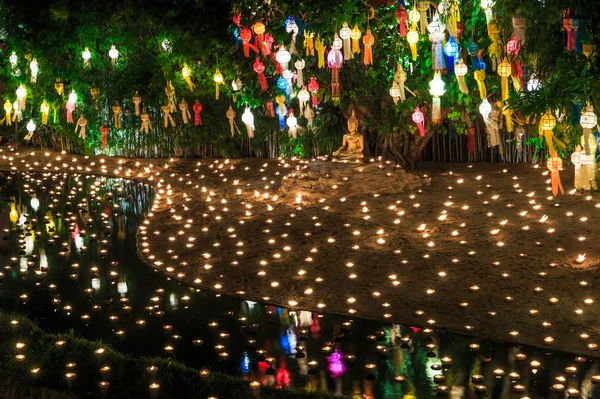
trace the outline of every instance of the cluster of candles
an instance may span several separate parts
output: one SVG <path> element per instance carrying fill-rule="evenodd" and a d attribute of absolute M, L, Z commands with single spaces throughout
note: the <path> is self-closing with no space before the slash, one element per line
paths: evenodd
<path fill-rule="evenodd" d="M 438 194 L 442 203 L 439 212 L 432 208 L 422 189 L 393 199 L 375 193 L 369 198 L 339 198 L 332 202 L 336 188 L 353 180 L 353 173 L 364 173 L 365 164 L 349 165 L 348 175 L 331 181 L 331 191 L 314 203 L 306 201 L 310 193 L 294 192 L 292 207 L 279 189 L 286 180 L 303 179 L 313 160 L 270 160 L 254 168 L 243 161 L 213 161 L 174 171 L 175 160 L 166 160 L 163 165 L 122 160 L 71 156 L 33 153 L 29 154 L 2 154 L 3 160 L 9 161 L 13 170 L 37 170 L 108 175 L 138 179 L 156 186 L 156 195 L 152 209 L 139 231 L 141 253 L 152 265 L 172 276 L 196 286 L 253 298 L 258 294 L 248 292 L 251 285 L 237 286 L 236 276 L 257 275 L 256 289 L 262 300 L 292 307 L 340 311 L 355 316 L 373 316 L 371 302 L 380 303 L 384 311 L 378 316 L 386 320 L 394 319 L 398 289 L 407 285 L 412 276 L 403 277 L 402 268 L 417 261 L 398 240 L 404 233 L 418 249 L 422 262 L 439 261 L 434 280 L 427 275 L 428 286 L 421 292 L 412 291 L 412 302 L 423 304 L 413 309 L 414 319 L 424 326 L 441 326 L 428 309 L 429 301 L 449 289 L 443 285 L 454 277 L 453 266 L 474 262 L 481 244 L 490 244 L 500 249 L 491 265 L 480 265 L 503 280 L 511 281 L 511 273 L 503 269 L 502 254 L 509 250 L 511 234 L 517 234 L 520 241 L 534 236 L 536 248 L 544 245 L 540 234 L 556 237 L 561 226 L 557 214 L 561 204 L 554 198 L 524 188 L 520 179 L 504 170 L 495 174 L 447 177 L 454 180 L 445 197 Z M 532 317 L 552 312 L 564 302 L 542 284 L 552 270 L 565 266 L 554 260 L 537 273 L 540 281 L 525 298 L 518 298 L 524 311 Z M 363 268 L 371 272 L 368 260 L 374 254 L 395 255 L 398 266 L 370 292 L 352 291 L 353 285 L 370 276 L 358 272 Z M 583 316 L 585 307 L 595 305 L 590 282 L 581 278 L 568 302 L 575 303 L 573 314 Z M 329 290 L 338 283 L 322 276 L 340 276 L 346 269 L 349 283 L 345 284 L 345 307 L 327 301 Z M 564 244 L 555 249 L 562 259 L 570 258 L 573 267 L 589 264 L 593 259 L 589 253 L 564 249 Z M 453 284 L 464 284 L 467 294 L 495 294 L 482 277 Z M 469 232 L 469 222 L 484 215 L 489 221 L 489 241 L 477 236 L 482 232 Z M 563 220 L 581 223 L 582 232 L 591 222 L 591 215 L 566 210 Z M 458 189 L 462 184 L 474 190 L 477 204 L 487 210 L 480 216 L 472 216 L 475 202 L 467 202 L 467 193 Z M 442 262 L 437 248 L 447 249 L 449 241 L 456 246 L 455 253 L 466 247 L 464 256 L 455 255 Z M 591 340 L 590 332 L 583 330 L 577 336 L 587 350 L 595 351 L 599 345 Z M 494 188 L 494 181 L 507 178 L 512 180 L 513 193 L 501 193 Z M 519 341 L 526 334 L 508 326 L 506 338 Z M 28 229 L 21 229 L 19 250 L 27 252 Z M 588 237 L 583 234 L 572 238 L 572 247 L 583 248 Z M 322 271 L 318 257 L 321 252 L 330 263 L 331 272 Z M 377 167 L 392 173 L 398 166 L 376 160 Z M 461 313 L 459 318 L 467 321 L 464 327 L 468 332 L 478 328 L 469 321 L 469 314 Z M 556 336 L 547 333 L 538 344 L 555 345 Z M 527 259 L 528 255 L 515 246 L 511 259 Z M 591 196 L 577 198 L 592 208 L 600 207 Z M 542 331 L 558 331 L 550 321 L 541 320 Z M 476 298 L 458 302 L 458 309 L 469 309 Z M 502 298 L 504 302 L 516 304 L 515 294 L 508 292 Z M 108 241 L 100 240 L 102 254 L 108 251 Z M 100 213 L 100 225 L 106 228 L 110 222 Z M 291 291 L 287 289 L 292 281 L 303 288 Z M 503 204 L 512 216 L 506 217 L 498 204 Z M 485 315 L 493 319 L 497 314 L 493 307 Z M 225 347 L 219 347 L 219 356 L 228 357 Z M 174 347 L 167 344 L 164 349 L 166 354 L 172 354 Z M 70 313 L 74 310 L 67 304 L 62 306 L 63 312 Z M 537 295 L 549 295 L 545 303 L 537 300 Z M 421 197 L 429 209 L 422 213 Z M 159 318 L 162 311 L 156 306 L 153 313 Z M 537 307 L 527 307 L 526 301 L 538 303 Z M 129 306 L 125 296 L 122 302 L 123 310 Z M 327 256 L 336 251 L 340 256 L 332 259 Z M 244 262 L 244 258 L 257 259 L 256 263 Z M 68 256 L 70 248 L 63 248 L 62 255 Z M 27 302 L 27 293 L 23 293 L 20 300 Z M 156 303 L 161 302 L 161 293 L 157 292 Z M 118 323 L 118 316 L 114 315 L 110 322 Z M 199 262 L 194 259 L 194 254 L 201 254 Z M 116 329 L 115 334 L 125 334 L 124 330 Z M 78 189 L 72 189 L 69 195 L 74 196 Z M 74 216 L 66 213 L 65 222 Z M 76 205 L 85 209 L 85 201 Z M 116 282 L 119 274 L 110 274 Z M 163 227 L 152 230 L 155 223 Z M 437 266 L 427 266 L 428 272 Z M 581 297 L 579 305 L 574 297 Z"/>

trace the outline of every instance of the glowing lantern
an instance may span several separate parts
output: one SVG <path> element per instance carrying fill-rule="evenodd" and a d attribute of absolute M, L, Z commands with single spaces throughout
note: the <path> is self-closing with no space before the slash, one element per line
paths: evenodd
<path fill-rule="evenodd" d="M 317 55 L 318 61 L 317 66 L 318 64 L 318 68 L 323 68 L 325 64 L 324 58 L 325 50 L 326 48 L 323 40 L 318 36 L 316 37 L 314 46 L 317 51 Z"/>
<path fill-rule="evenodd" d="M 351 32 L 352 46 L 352 52 L 355 53 L 359 53 L 360 51 L 359 41 L 362 35 L 362 33 L 358 27 L 358 25 L 355 25 Z"/>
<path fill-rule="evenodd" d="M 278 105 L 278 107 L 276 107 L 276 114 L 278 115 L 279 123 L 279 128 L 283 131 L 285 127 L 285 118 L 287 114 L 287 107 L 286 107 L 284 102 L 285 100 L 284 96 L 280 95 L 276 97 L 276 101 Z"/>
<path fill-rule="evenodd" d="M 293 84 L 292 79 L 294 75 L 290 70 L 284 70 L 282 74 L 282 76 L 287 82 L 287 92 L 288 96 L 293 94 Z"/>
<path fill-rule="evenodd" d="M 240 78 L 238 77 L 234 80 L 232 80 L 232 89 L 234 92 L 242 90 L 243 84 Z"/>
<path fill-rule="evenodd" d="M 397 104 L 399 99 L 400 99 L 400 89 L 396 81 L 393 81 L 392 87 L 389 89 L 389 93 L 392 98 L 393 98 L 394 104 Z"/>
<path fill-rule="evenodd" d="M 590 155 L 591 151 L 590 134 L 592 129 L 596 127 L 598 122 L 597 117 L 594 112 L 592 105 L 588 105 L 586 111 L 582 114 L 580 119 L 580 123 L 583 128 L 583 135 L 585 155 Z"/>
<path fill-rule="evenodd" d="M 410 31 L 407 34 L 407 40 L 409 44 L 411 50 L 412 56 L 412 60 L 416 62 L 418 56 L 417 51 L 417 46 L 416 46 L 419 39 L 419 34 L 413 26 Z"/>
<path fill-rule="evenodd" d="M 506 101 L 508 98 L 508 77 L 510 77 L 512 73 L 512 68 L 510 64 L 505 57 L 503 61 L 498 67 L 498 75 L 501 76 L 502 98 L 503 101 Z"/>
<path fill-rule="evenodd" d="M 430 89 L 429 88 L 430 93 L 433 97 L 432 118 L 432 122 L 436 124 L 441 121 L 441 101 L 440 97 L 446 92 L 444 88 L 445 84 L 441 78 L 440 72 L 436 72 L 433 80 L 429 83 Z"/>
<path fill-rule="evenodd" d="M 396 13 L 396 17 L 399 23 L 400 37 L 405 37 L 407 33 L 407 26 L 408 14 L 406 10 L 402 4 L 400 4 Z"/>
<path fill-rule="evenodd" d="M 297 123 L 297 119 L 294 115 L 293 110 L 291 110 L 286 123 L 288 127 L 288 131 L 289 135 L 293 137 L 295 140 L 297 137 L 297 129 L 298 125 Z"/>
<path fill-rule="evenodd" d="M 13 106 L 10 100 L 5 100 L 3 107 L 5 111 L 5 117 L 4 119 L 6 123 L 6 125 L 10 126 L 12 123 L 11 113 L 13 110 Z"/>
<path fill-rule="evenodd" d="M 372 48 L 373 45 L 375 40 L 373 35 L 372 34 L 370 29 L 367 29 L 366 33 L 363 37 L 364 53 L 363 63 L 366 65 L 372 65 L 373 61 Z"/>
<path fill-rule="evenodd" d="M 311 93 L 311 98 L 313 107 L 317 108 L 318 104 L 318 99 L 317 95 L 319 88 L 319 84 L 316 78 L 312 76 L 308 85 L 308 89 Z"/>
<path fill-rule="evenodd" d="M 409 20 L 411 23 L 412 27 L 416 28 L 417 25 L 420 20 L 420 15 L 419 11 L 415 8 L 412 8 L 408 15 Z"/>
<path fill-rule="evenodd" d="M 543 135 L 548 146 L 549 152 L 551 156 L 555 156 L 557 153 L 554 146 L 554 140 L 561 147 L 565 147 L 564 143 L 554 137 L 553 131 L 556 126 L 556 119 L 548 109 L 545 114 L 542 116 L 539 127 L 541 137 Z"/>
<path fill-rule="evenodd" d="M 109 51 L 109 56 L 111 59 L 111 63 L 112 61 L 113 69 L 116 65 L 116 62 L 118 58 L 119 54 L 119 51 L 117 50 L 115 45 L 112 45 L 110 50 Z"/>
<path fill-rule="evenodd" d="M 282 70 L 287 70 L 288 68 L 288 64 L 291 59 L 291 55 L 289 51 L 288 52 L 283 44 L 279 47 L 278 53 L 277 51 L 276 56 L 276 60 L 281 66 Z"/>
<path fill-rule="evenodd" d="M 353 53 L 351 49 L 351 42 L 350 40 L 352 36 L 352 31 L 349 27 L 347 22 L 344 22 L 341 30 L 340 31 L 339 36 L 343 42 L 343 52 L 345 60 L 353 59 Z"/>
<path fill-rule="evenodd" d="M 454 37 L 450 37 L 446 43 L 444 47 L 444 52 L 448 58 L 448 73 L 452 76 L 454 73 L 454 65 L 458 60 L 460 52 L 460 49 L 458 45 L 455 41 Z"/>
<path fill-rule="evenodd" d="M 440 20 L 438 14 L 435 14 L 432 23 L 427 26 L 429 33 L 429 38 L 432 43 L 432 69 L 438 71 L 443 69 L 446 67 L 443 55 L 442 46 L 442 42 L 445 36 L 445 26 Z"/>
<path fill-rule="evenodd" d="M 255 127 L 254 124 L 254 117 L 249 107 L 247 107 L 242 115 L 242 120 L 245 125 L 246 125 L 248 137 L 253 139 L 254 135 L 254 131 Z"/>
<path fill-rule="evenodd" d="M 267 33 L 264 38 L 264 40 L 262 44 L 261 51 L 264 56 L 267 56 L 271 54 L 272 46 L 274 42 L 273 36 L 271 34 Z"/>
<path fill-rule="evenodd" d="M 294 65 L 296 69 L 297 73 L 296 81 L 296 85 L 300 88 L 304 86 L 302 69 L 303 70 L 305 67 L 305 61 L 301 59 L 296 61 Z"/>
<path fill-rule="evenodd" d="M 89 67 L 91 56 L 91 52 L 88 47 L 85 47 L 84 51 L 82 53 L 83 62 L 84 68 L 85 68 Z"/>
<path fill-rule="evenodd" d="M 479 111 L 485 121 L 487 122 L 492 111 L 492 107 L 487 98 L 484 98 L 482 102 L 479 107 Z"/>
<path fill-rule="evenodd" d="M 314 34 L 313 32 L 305 31 L 304 34 L 305 37 L 304 42 L 305 54 L 307 57 L 310 56 L 314 56 L 315 45 L 314 40 Z"/>
<path fill-rule="evenodd" d="M 220 71 L 217 69 L 214 75 L 213 79 L 216 85 L 216 100 L 220 99 L 219 98 L 219 89 L 221 84 L 223 83 L 224 79 Z"/>
<path fill-rule="evenodd" d="M 262 91 L 266 91 L 268 88 L 267 82 L 264 73 L 265 67 L 261 60 L 260 61 L 260 57 L 256 57 L 256 58 L 255 62 L 253 66 L 255 71 L 258 75 L 259 82 Z"/>
<path fill-rule="evenodd" d="M 172 47 L 170 41 L 166 38 L 162 41 L 161 46 L 162 48 L 166 53 L 171 54 L 172 50 Z"/>
<path fill-rule="evenodd" d="M 37 76 L 39 69 L 39 65 L 36 59 L 34 57 L 33 59 L 30 63 L 31 81 L 31 83 L 36 83 L 37 81 Z"/>
<path fill-rule="evenodd" d="M 532 74 L 530 78 L 527 83 L 527 90 L 531 92 L 533 92 L 538 91 L 541 87 L 541 83 L 538 78 L 534 75 Z"/>
<path fill-rule="evenodd" d="M 16 69 L 18 65 L 18 57 L 14 51 L 13 51 L 9 58 L 9 61 L 11 65 L 12 69 Z"/>
<path fill-rule="evenodd" d="M 32 119 L 29 119 L 31 120 L 27 123 L 26 128 L 28 132 L 24 139 L 27 141 L 31 140 L 31 139 L 36 128 L 36 125 Z M 37 203 L 38 207 L 39 205 L 39 200 Z M 37 208 L 34 208 L 34 210 L 37 210 Z M 32 203 L 32 208 L 33 206 L 33 201 Z"/>
<path fill-rule="evenodd" d="M 336 35 L 332 48 L 328 55 L 328 65 L 332 71 L 332 100 L 337 103 L 340 99 L 339 69 L 340 69 L 343 63 L 343 56 L 340 50 L 341 46 L 341 39 Z"/>
<path fill-rule="evenodd" d="M 418 11 L 420 15 L 420 24 L 421 34 L 425 34 L 427 30 L 428 26 L 427 16 L 427 12 L 429 9 L 430 5 L 430 1 L 417 1 L 416 4 L 416 8 Z"/>
<path fill-rule="evenodd" d="M 459 85 L 459 90 L 464 94 L 469 94 L 469 91 L 465 81 L 465 77 L 468 71 L 468 67 L 467 66 L 463 61 L 464 60 L 460 59 L 459 60 L 455 68 L 455 74 L 456 74 Z"/>
<path fill-rule="evenodd" d="M 425 133 L 424 128 L 424 122 L 425 120 L 423 112 L 421 111 L 419 107 L 417 107 L 412 115 L 412 119 L 413 121 L 417 126 L 420 136 L 422 136 L 423 137 Z"/>
<path fill-rule="evenodd" d="M 262 48 L 262 46 L 264 39 L 264 34 L 266 30 L 265 26 L 262 22 L 258 22 L 253 25 L 253 29 L 256 36 L 256 44 L 258 48 Z"/>
<path fill-rule="evenodd" d="M 517 39 L 513 34 L 512 39 L 507 42 L 506 47 L 506 52 L 511 55 L 516 57 L 519 53 L 520 49 L 520 43 Z"/>
<path fill-rule="evenodd" d="M 304 87 L 299 91 L 298 96 L 297 95 L 300 105 L 300 114 L 303 114 L 305 108 L 308 104 L 309 99 L 310 101 L 310 94 L 307 89 Z"/>
<path fill-rule="evenodd" d="M 484 10 L 488 27 L 491 22 L 493 18 L 493 11 L 492 7 L 494 6 L 495 2 L 495 0 L 481 0 L 481 8 Z"/>
<path fill-rule="evenodd" d="M 184 79 L 187 84 L 190 91 L 194 91 L 195 87 L 194 83 L 191 80 L 191 68 L 186 64 L 184 64 L 184 65 L 181 72 Z"/>
<path fill-rule="evenodd" d="M 469 43 L 468 48 L 468 52 L 471 57 L 472 62 L 473 70 L 476 71 L 480 69 L 480 65 L 478 55 L 479 51 L 479 47 L 475 41 L 471 40 Z"/>
<path fill-rule="evenodd" d="M 406 82 L 407 78 L 407 74 L 404 70 L 402 66 L 402 64 L 398 63 L 396 71 L 394 75 L 394 81 L 397 85 L 399 90 L 399 99 L 402 101 L 406 100 L 405 99 L 405 87 L 404 83 Z"/>
<path fill-rule="evenodd" d="M 36 213 L 39 208 L 40 204 L 39 198 L 38 200 L 35 194 L 33 194 L 31 199 L 30 202 L 31 207 Z M 33 124 L 34 128 L 35 130 L 35 124 Z M 32 123 L 34 122 L 29 122 Z"/>
<path fill-rule="evenodd" d="M 286 29 L 286 33 L 291 33 L 292 37 L 290 44 L 290 51 L 289 49 L 290 54 L 295 54 L 296 52 L 296 39 L 297 35 L 299 32 L 299 28 L 294 19 L 294 18 L 290 17 L 287 22 Z"/>
<path fill-rule="evenodd" d="M 25 106 L 26 96 L 27 92 L 24 85 L 21 84 L 16 90 L 17 102 L 21 111 L 25 110 Z"/>
<path fill-rule="evenodd" d="M 548 158 L 547 163 L 547 167 L 551 173 L 551 180 L 552 192 L 554 196 L 558 195 L 559 190 L 564 195 L 564 190 L 561 182 L 559 172 L 562 168 L 563 164 L 562 159 L 555 154 Z"/>
<path fill-rule="evenodd" d="M 244 56 L 247 58 L 251 57 L 250 56 L 250 41 L 252 38 L 252 32 L 247 28 L 242 28 L 239 36 L 242 41 L 243 45 Z M 256 49 L 253 45 L 252 47 L 256 50 Z"/>
<path fill-rule="evenodd" d="M 578 145 L 571 156 L 571 160 L 575 167 L 574 185 L 575 189 L 582 190 L 591 190 L 593 187 L 592 183 L 595 179 L 594 173 L 595 165 L 595 160 L 596 158 L 595 153 L 593 154 L 586 155 L 579 145 Z"/>
<path fill-rule="evenodd" d="M 40 111 L 42 115 L 42 125 L 47 125 L 48 121 L 49 109 L 50 111 L 49 105 L 46 100 L 43 100 L 42 104 L 40 106 Z"/>

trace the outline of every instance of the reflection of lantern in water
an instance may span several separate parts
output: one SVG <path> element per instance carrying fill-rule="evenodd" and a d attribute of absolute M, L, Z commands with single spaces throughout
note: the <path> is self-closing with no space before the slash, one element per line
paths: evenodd
<path fill-rule="evenodd" d="M 121 279 L 117 284 L 117 288 L 118 292 L 121 296 L 125 296 L 126 295 L 128 291 L 128 287 L 125 279 Z"/>
<path fill-rule="evenodd" d="M 345 373 L 345 367 L 343 359 L 343 353 L 336 349 L 327 359 L 329 364 L 328 365 L 328 369 L 334 379 L 341 376 Z"/>
<path fill-rule="evenodd" d="M 33 210 L 34 210 L 36 213 L 39 208 L 40 203 L 35 194 L 33 194 L 31 199 L 30 204 Z"/>
<path fill-rule="evenodd" d="M 92 287 L 95 291 L 99 291 L 101 287 L 101 283 L 99 278 L 97 276 L 93 276 L 95 277 L 92 277 L 91 282 Z"/>
<path fill-rule="evenodd" d="M 19 214 L 17 210 L 16 209 L 16 205 L 15 203 L 11 203 L 10 205 L 11 211 L 10 209 L 9 216 L 10 220 L 12 223 L 16 223 L 17 222 L 19 218 Z"/>

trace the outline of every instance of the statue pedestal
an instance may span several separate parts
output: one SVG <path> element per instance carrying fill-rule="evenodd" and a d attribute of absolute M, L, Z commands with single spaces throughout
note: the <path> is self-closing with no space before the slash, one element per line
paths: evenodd
<path fill-rule="evenodd" d="M 359 163 L 355 161 L 331 161 L 315 160 L 300 164 L 283 182 L 279 190 L 279 195 L 286 199 L 288 203 L 314 203 L 323 198 L 337 200 L 341 198 L 363 198 L 367 199 L 375 194 L 384 195 L 403 193 L 429 184 L 430 180 L 407 172 L 401 167 L 392 163 L 366 161 Z"/>

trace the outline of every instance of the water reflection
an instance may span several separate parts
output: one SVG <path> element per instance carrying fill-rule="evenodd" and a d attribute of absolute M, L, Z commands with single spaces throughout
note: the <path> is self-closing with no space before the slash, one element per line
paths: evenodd
<path fill-rule="evenodd" d="M 50 174 L 46 175 L 4 174 L 0 177 L 0 199 L 3 203 L 0 224 L 5 234 L 0 246 L 3 283 L 0 287 L 0 307 L 29 314 L 45 328 L 57 332 L 73 329 L 89 339 L 100 339 L 127 353 L 140 356 L 155 355 L 172 357 L 193 367 L 217 370 L 276 387 L 294 387 L 333 393 L 353 398 L 421 398 L 444 397 L 530 398 L 598 397 L 600 393 L 594 382 L 599 380 L 597 361 L 560 353 L 434 331 L 305 311 L 278 308 L 189 288 L 167 278 L 140 261 L 137 255 L 136 231 L 152 204 L 153 190 L 147 186 L 118 179 Z"/>

